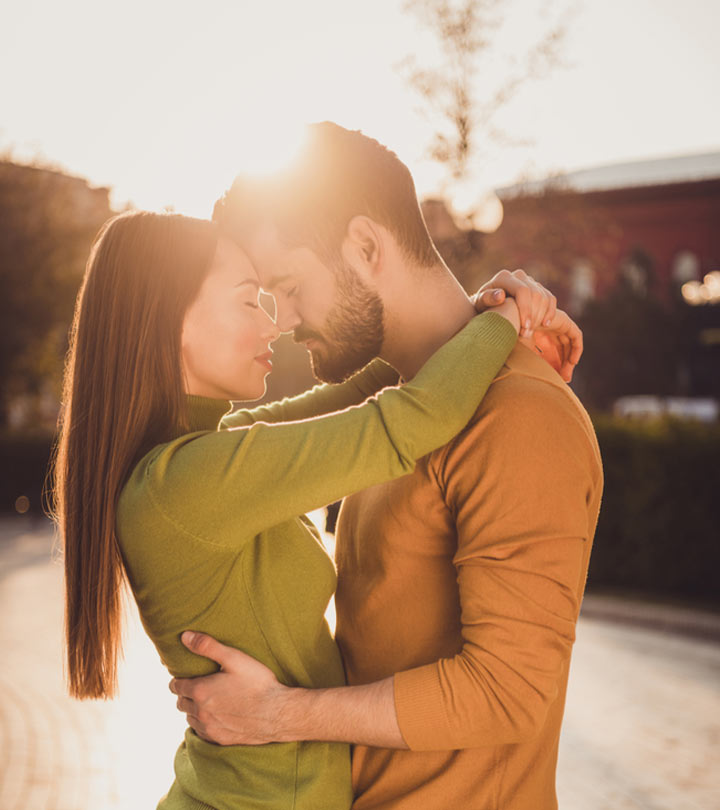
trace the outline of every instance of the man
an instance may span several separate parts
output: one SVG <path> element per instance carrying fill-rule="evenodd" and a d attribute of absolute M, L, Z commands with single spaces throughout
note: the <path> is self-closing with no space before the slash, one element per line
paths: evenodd
<path fill-rule="evenodd" d="M 449 444 L 420 461 L 412 474 L 349 497 L 340 512 L 337 537 L 337 638 L 345 662 L 349 687 L 308 691 L 281 685 L 264 666 L 202 634 L 184 634 L 188 648 L 221 664 L 222 672 L 204 679 L 174 681 L 171 686 L 196 733 L 223 744 L 302 740 L 352 741 L 355 810 L 468 808 L 555 809 L 555 768 L 570 656 L 602 490 L 601 462 L 591 422 L 578 400 L 538 353 L 559 347 L 541 329 L 528 335 L 540 310 L 543 324 L 555 320 L 554 307 L 521 271 L 498 278 L 534 312 L 525 327 L 525 343 L 517 345 L 467 428 Z M 261 187 L 237 184 L 216 207 L 215 218 L 248 251 L 265 289 L 276 295 L 278 327 L 308 345 L 317 377 L 331 382 L 345 378 L 378 354 L 407 379 L 474 314 L 474 307 L 437 255 L 422 220 L 409 173 L 397 157 L 373 140 L 328 123 L 311 128 L 312 138 L 298 166 L 274 183 Z M 578 350 L 570 358 L 566 336 L 559 340 L 562 376 L 569 380 Z"/>

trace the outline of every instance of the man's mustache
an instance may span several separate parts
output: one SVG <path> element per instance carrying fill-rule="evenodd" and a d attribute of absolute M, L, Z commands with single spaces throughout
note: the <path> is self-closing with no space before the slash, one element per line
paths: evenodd
<path fill-rule="evenodd" d="M 319 333 L 303 326 L 298 326 L 293 332 L 293 341 L 297 343 L 302 343 L 309 340 L 323 341 L 323 336 Z"/>

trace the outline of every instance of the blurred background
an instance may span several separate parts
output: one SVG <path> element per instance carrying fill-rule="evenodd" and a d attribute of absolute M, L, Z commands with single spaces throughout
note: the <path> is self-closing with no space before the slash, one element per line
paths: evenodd
<path fill-rule="evenodd" d="M 585 332 L 585 353 L 572 385 L 593 417 L 604 458 L 606 486 L 574 661 L 559 771 L 561 807 L 707 808 L 720 806 L 720 794 L 710 764 L 720 745 L 720 550 L 720 108 L 718 104 L 720 5 L 713 0 L 391 0 L 286 2 L 127 0 L 121 4 L 82 0 L 5 2 L 0 13 L 0 501 L 0 637 L 7 655 L 0 676 L 0 767 L 0 807 L 68 810 L 152 806 L 170 782 L 172 753 L 183 727 L 165 693 L 165 674 L 132 618 L 122 697 L 112 705 L 73 704 L 62 696 L 60 566 L 51 560 L 52 531 L 43 515 L 43 484 L 59 407 L 59 387 L 75 297 L 93 235 L 112 213 L 136 207 L 206 216 L 238 171 L 266 171 L 292 158 L 304 122 L 328 119 L 361 130 L 395 150 L 413 173 L 429 229 L 447 264 L 469 292 L 503 268 L 522 267 L 553 290 Z M 312 382 L 304 349 L 281 337 L 268 398 L 300 392 Z"/>

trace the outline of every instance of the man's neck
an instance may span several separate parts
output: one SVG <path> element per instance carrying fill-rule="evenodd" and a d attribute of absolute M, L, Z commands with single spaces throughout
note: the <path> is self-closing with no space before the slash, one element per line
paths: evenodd
<path fill-rule="evenodd" d="M 388 289 L 383 297 L 385 308 L 385 336 L 381 357 L 396 369 L 405 380 L 411 379 L 435 351 L 465 326 L 475 313 L 475 309 L 463 289 L 447 268 L 441 265 L 436 268 L 405 267 L 397 279 L 397 283 Z"/>

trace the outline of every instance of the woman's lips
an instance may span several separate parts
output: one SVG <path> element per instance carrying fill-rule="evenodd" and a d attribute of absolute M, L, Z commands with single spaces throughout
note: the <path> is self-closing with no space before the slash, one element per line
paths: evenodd
<path fill-rule="evenodd" d="M 255 360 L 263 366 L 269 371 L 273 370 L 272 369 L 272 351 L 269 351 L 256 357 Z"/>

